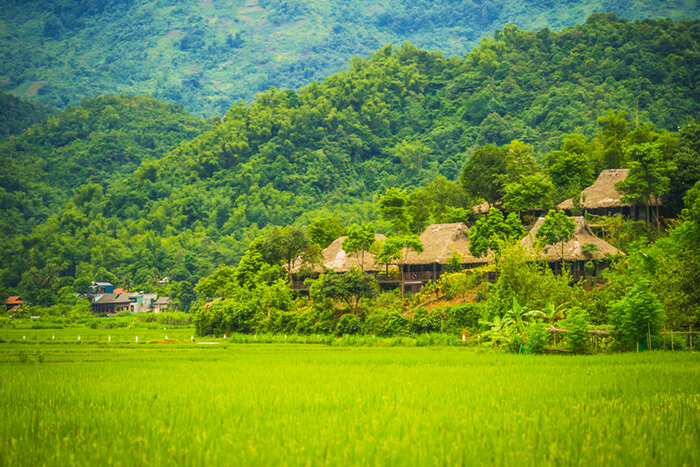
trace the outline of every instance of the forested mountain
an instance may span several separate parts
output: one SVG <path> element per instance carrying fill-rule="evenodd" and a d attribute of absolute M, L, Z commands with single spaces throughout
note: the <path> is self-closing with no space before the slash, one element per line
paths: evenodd
<path fill-rule="evenodd" d="M 183 141 L 190 140 L 205 130 L 211 128 L 214 124 L 188 113 L 180 106 L 163 102 L 149 97 L 101 97 L 83 101 L 78 107 L 68 107 L 46 121 L 0 143 L 0 172 L 4 174 L 0 182 L 0 205 L 1 238 L 18 233 L 26 233 L 62 206 L 72 194 L 72 190 L 90 182 L 106 186 L 114 180 L 130 174 L 143 162 L 155 160 Z"/>
<path fill-rule="evenodd" d="M 437 202 L 467 209 L 470 205 L 454 181 L 475 149 L 491 143 L 501 146 L 517 139 L 505 149 L 528 154 L 549 165 L 549 151 L 562 148 L 564 155 L 583 156 L 593 171 L 626 163 L 622 157 L 608 157 L 627 142 L 662 142 L 671 154 L 680 137 L 669 133 L 700 116 L 700 96 L 696 77 L 700 75 L 700 22 L 670 20 L 627 22 L 607 13 L 590 17 L 585 24 L 558 31 L 523 31 L 509 25 L 463 58 L 450 58 L 409 45 L 383 47 L 366 59 L 353 58 L 347 70 L 295 91 L 268 90 L 251 103 L 231 107 L 220 124 L 157 160 L 147 160 L 131 175 L 113 181 L 85 178 L 100 183 L 82 185 L 61 211 L 27 235 L 10 238 L 3 250 L 2 287 L 18 291 L 54 290 L 77 279 L 106 279 L 125 284 L 146 284 L 163 275 L 191 283 L 221 264 L 235 264 L 260 230 L 273 225 L 304 224 L 317 216 L 338 214 L 346 223 L 376 219 L 375 197 L 391 186 L 413 190 L 432 182 L 430 188 L 416 191 L 417 198 L 448 197 Z M 33 129 L 10 141 L 15 147 L 37 132 Z M 691 134 L 685 143 L 692 159 L 696 145 Z M 635 122 L 656 124 L 655 130 Z M 630 115 L 614 112 L 608 109 L 626 110 Z M 17 153 L 17 161 L 30 159 Z"/>
<path fill-rule="evenodd" d="M 0 59 L 0 89 L 25 97 L 34 97 L 53 106 L 76 105 L 85 97 L 123 93 L 149 94 L 164 100 L 183 104 L 189 111 L 204 115 L 220 115 L 240 98 L 251 100 L 255 93 L 271 87 L 296 88 L 341 70 L 353 55 L 364 55 L 386 44 L 408 41 L 424 49 L 441 51 L 448 56 L 467 54 L 482 38 L 509 23 L 528 29 L 558 29 L 583 22 L 592 12 L 613 11 L 624 18 L 698 18 L 699 4 L 682 0 L 663 1 L 571 0 L 536 2 L 521 0 L 421 0 L 417 1 L 379 0 L 368 2 L 357 0 L 185 0 L 179 2 L 134 0 L 6 0 L 0 10 L 0 42 L 4 47 Z"/>
<path fill-rule="evenodd" d="M 39 102 L 33 102 L 20 99 L 12 95 L 6 93 L 0 92 L 0 139 L 17 134 L 34 124 L 45 121 L 49 116 L 57 112 L 57 109 L 44 105 Z"/>

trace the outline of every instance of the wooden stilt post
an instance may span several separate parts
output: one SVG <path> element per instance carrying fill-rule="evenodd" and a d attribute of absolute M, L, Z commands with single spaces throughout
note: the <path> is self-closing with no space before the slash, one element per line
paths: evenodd
<path fill-rule="evenodd" d="M 673 352 L 674 349 L 674 340 L 673 331 L 671 328 L 671 348 Z"/>
<path fill-rule="evenodd" d="M 692 331 L 692 328 L 689 324 L 689 342 L 690 350 L 693 351 Z"/>

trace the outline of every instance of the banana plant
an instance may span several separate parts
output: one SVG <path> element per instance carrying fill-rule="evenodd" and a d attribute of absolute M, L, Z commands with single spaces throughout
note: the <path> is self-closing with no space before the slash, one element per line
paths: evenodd
<path fill-rule="evenodd" d="M 499 346 L 506 343 L 510 342 L 512 333 L 513 333 L 515 326 L 513 319 L 509 317 L 503 317 L 495 316 L 491 321 L 483 320 L 479 320 L 479 324 L 490 327 L 489 329 L 480 334 L 482 338 L 488 339 L 484 344 L 491 346 L 495 345 Z"/>

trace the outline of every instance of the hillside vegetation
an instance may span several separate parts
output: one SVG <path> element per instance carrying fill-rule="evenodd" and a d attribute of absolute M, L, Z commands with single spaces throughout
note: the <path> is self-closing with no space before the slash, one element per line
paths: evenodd
<path fill-rule="evenodd" d="M 57 112 L 57 109 L 44 105 L 39 102 L 33 102 L 20 99 L 12 95 L 0 92 L 0 139 L 17 134 L 34 124 L 45 121 L 50 116 Z"/>
<path fill-rule="evenodd" d="M 536 2 L 521 0 L 422 0 L 418 1 L 376 0 L 370 3 L 358 0 L 185 0 L 177 2 L 134 0 L 34 0 L 28 1 L 8 0 L 0 11 L 0 39 L 4 50 L 0 58 L 0 89 L 25 97 L 35 97 L 53 106 L 77 105 L 85 97 L 107 94 L 129 93 L 148 94 L 164 100 L 183 104 L 189 111 L 204 115 L 222 114 L 239 99 L 252 100 L 256 92 L 263 91 L 273 85 L 279 88 L 296 88 L 341 70 L 353 55 L 364 55 L 388 43 L 410 42 L 428 50 L 440 50 L 448 56 L 467 54 L 486 36 L 510 23 L 526 29 L 560 29 L 582 22 L 593 12 L 612 11 L 625 18 L 697 18 L 700 8 L 697 3 L 680 0 L 665 1 L 567 0 Z"/>
<path fill-rule="evenodd" d="M 115 180 L 132 173 L 142 162 L 156 160 L 181 142 L 190 140 L 214 124 L 188 113 L 180 106 L 163 102 L 149 97 L 114 97 L 110 96 L 86 100 L 76 107 L 71 106 L 21 134 L 0 142 L 0 172 L 4 174 L 0 183 L 0 217 L 2 236 L 25 233 L 59 209 L 79 187 L 91 182 L 106 186 Z M 19 107 L 35 105 L 20 101 Z"/>
<path fill-rule="evenodd" d="M 131 176 L 74 186 L 75 194 L 62 210 L 28 234 L 7 237 L 1 280 L 6 290 L 54 292 L 79 280 L 98 278 L 125 284 L 148 286 L 164 274 L 187 287 L 222 264 L 235 264 L 261 230 L 277 225 L 309 224 L 314 218 L 338 214 L 346 223 L 378 219 L 374 198 L 394 186 L 416 191 L 416 197 L 454 208 L 452 220 L 463 220 L 471 204 L 482 201 L 474 195 L 470 200 L 455 181 L 474 150 L 490 143 L 515 149 L 549 167 L 552 149 L 582 155 L 590 166 L 589 180 L 599 170 L 627 163 L 623 157 L 610 158 L 611 151 L 623 154 L 624 145 L 645 142 L 663 145 L 664 154 L 674 154 L 676 145 L 685 144 L 693 167 L 697 132 L 691 126 L 683 138 L 673 132 L 700 113 L 697 77 L 700 73 L 699 21 L 648 20 L 631 23 L 610 15 L 593 15 L 585 24 L 558 31 L 524 31 L 509 25 L 463 58 L 450 58 L 406 44 L 399 47 L 386 46 L 365 59 L 353 58 L 347 70 L 296 91 L 270 89 L 250 104 L 237 104 L 226 113 L 225 121 L 158 160 L 143 161 Z M 442 212 L 425 209 L 425 221 L 446 219 Z M 24 141 L 37 131 L 32 129 L 12 141 Z M 625 109 L 630 115 L 612 112 L 608 109 Z M 388 224 L 377 223 L 379 231 L 388 229 Z M 655 131 L 641 123 L 655 123 Z M 559 200 L 570 193 L 558 191 Z M 32 213 L 22 212 L 33 223 Z"/>

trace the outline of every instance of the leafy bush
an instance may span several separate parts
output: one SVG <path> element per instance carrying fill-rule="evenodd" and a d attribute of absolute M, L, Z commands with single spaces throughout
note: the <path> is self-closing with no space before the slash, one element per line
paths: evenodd
<path fill-rule="evenodd" d="M 411 328 L 412 332 L 418 334 L 435 332 L 439 332 L 442 326 L 442 318 L 441 313 L 435 311 L 431 312 L 422 307 L 416 310 L 412 319 L 411 320 Z"/>
<path fill-rule="evenodd" d="M 244 333 L 251 332 L 253 323 L 253 317 L 255 313 L 255 304 L 248 302 L 229 299 L 215 302 L 201 307 L 196 310 L 193 318 L 197 335 L 208 335 L 213 334 L 217 335 L 228 334 L 235 332 L 239 332 Z"/>
<path fill-rule="evenodd" d="M 349 314 L 345 314 L 341 316 L 338 322 L 336 330 L 336 335 L 341 336 L 346 335 L 352 335 L 361 334 L 362 330 L 362 326 L 360 321 L 355 315 Z"/>
<path fill-rule="evenodd" d="M 543 354 L 549 338 L 549 334 L 544 323 L 534 323 L 529 328 L 527 339 L 527 344 L 528 352 L 534 354 Z"/>
<path fill-rule="evenodd" d="M 646 338 L 648 331 L 655 335 L 662 309 L 662 305 L 652 291 L 648 283 L 638 281 L 623 298 L 611 305 L 609 314 L 610 322 L 619 332 L 619 338 L 628 349 L 634 349 L 635 345 Z"/>
<path fill-rule="evenodd" d="M 485 304 L 481 303 L 466 303 L 464 304 L 444 307 L 444 311 L 447 316 L 444 326 L 444 332 L 451 333 L 460 334 L 463 329 L 468 329 L 474 332 L 479 328 L 479 319 L 481 319 L 485 310 Z"/>
<path fill-rule="evenodd" d="M 317 309 L 312 307 L 300 311 L 296 321 L 297 322 L 295 332 L 301 335 L 309 335 L 318 333 L 318 323 L 320 311 Z"/>
<path fill-rule="evenodd" d="M 271 315 L 272 317 L 272 325 L 270 332 L 282 334 L 290 334 L 294 332 L 297 326 L 297 320 L 299 313 L 292 311 L 273 311 Z"/>
<path fill-rule="evenodd" d="M 366 322 L 366 332 L 378 336 L 385 337 L 400 336 L 407 335 L 409 331 L 410 325 L 409 319 L 404 316 L 399 312 L 395 310 L 387 310 L 377 309 L 368 315 Z"/>
<path fill-rule="evenodd" d="M 569 310 L 566 317 L 562 322 L 562 324 L 567 330 L 565 336 L 565 340 L 569 349 L 570 350 L 575 353 L 582 353 L 587 349 L 588 336 L 587 331 L 590 320 L 588 313 L 580 308 L 576 307 Z"/>
<path fill-rule="evenodd" d="M 509 352 L 517 354 L 521 352 L 524 342 L 522 337 L 520 334 L 514 333 L 511 337 L 509 342 L 507 343 L 506 347 Z"/>

